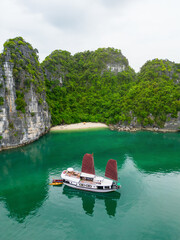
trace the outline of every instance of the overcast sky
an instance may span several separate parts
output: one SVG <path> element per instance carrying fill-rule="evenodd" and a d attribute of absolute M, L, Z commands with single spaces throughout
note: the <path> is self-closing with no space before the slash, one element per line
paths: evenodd
<path fill-rule="evenodd" d="M 180 62 L 180 1 L 178 0 L 0 0 L 0 49 L 2 53 L 4 43 L 7 39 L 21 36 L 35 48 L 39 49 L 39 55 L 41 61 L 53 51 L 57 49 L 67 50 L 73 54 L 79 52 L 86 50 L 95 50 L 100 47 L 113 47 L 121 50 L 123 54 L 129 61 L 130 66 L 139 71 L 140 67 L 148 60 L 156 58 L 168 59 L 176 62 Z"/>

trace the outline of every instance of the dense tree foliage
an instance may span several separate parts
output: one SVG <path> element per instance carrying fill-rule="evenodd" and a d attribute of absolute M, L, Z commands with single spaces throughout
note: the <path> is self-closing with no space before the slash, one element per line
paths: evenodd
<path fill-rule="evenodd" d="M 95 122 L 97 121 L 109 123 L 114 123 L 118 121 L 120 116 L 119 112 L 119 101 L 136 79 L 134 70 L 129 67 L 127 59 L 122 55 L 120 51 L 112 48 L 106 49 L 99 49 L 93 52 L 87 51 L 82 53 L 78 53 L 72 56 L 67 51 L 55 51 L 49 56 L 45 60 L 42 64 L 46 75 L 47 93 L 47 100 L 49 104 L 51 112 L 53 125 L 64 123 L 72 123 L 84 121 L 91 121 Z M 111 66 L 122 68 L 121 72 L 112 71 Z M 106 68 L 108 64 L 109 69 Z"/>
<path fill-rule="evenodd" d="M 119 122 L 128 124 L 135 117 L 142 126 L 153 125 L 163 127 L 166 120 L 171 117 L 176 118 L 179 110 L 180 112 L 180 65 L 169 61 L 156 59 L 146 62 L 137 75 L 129 65 L 128 60 L 122 55 L 121 51 L 113 48 L 100 48 L 95 51 L 87 51 L 78 53 L 73 56 L 69 52 L 61 50 L 57 50 L 53 52 L 40 64 L 38 59 L 37 50 L 32 48 L 30 44 L 25 42 L 21 37 L 17 38 L 8 40 L 4 45 L 4 51 L 0 56 L 0 63 L 2 66 L 5 61 L 11 62 L 13 67 L 13 74 L 18 91 L 16 91 L 16 108 L 24 114 L 26 110 L 26 104 L 25 93 L 32 88 L 36 91 L 38 99 L 38 103 L 42 104 L 43 100 L 41 96 L 45 89 L 44 78 L 46 82 L 46 90 L 47 100 L 51 113 L 53 125 L 68 123 L 86 122 L 87 121 L 111 123 L 115 124 Z M 4 105 L 4 99 L 0 96 L 0 105 Z M 0 83 L 0 89 L 2 89 L 2 83 Z"/>
<path fill-rule="evenodd" d="M 47 100 L 50 107 L 52 118 L 52 124 L 55 125 L 65 123 L 74 123 L 84 121 L 98 121 L 108 123 L 128 122 L 130 123 L 133 117 L 137 117 L 139 123 L 144 126 L 149 125 L 156 125 L 162 127 L 168 116 L 177 117 L 177 112 L 180 111 L 180 86 L 179 82 L 180 76 L 180 64 L 176 64 L 167 60 L 160 60 L 156 59 L 149 61 L 142 67 L 140 72 L 136 75 L 133 69 L 129 67 L 127 59 L 122 55 L 120 51 L 112 48 L 100 49 L 93 52 L 89 51 L 78 53 L 73 56 L 67 51 L 56 50 L 52 54 L 48 56 L 42 64 L 46 76 L 47 96 Z"/>
<path fill-rule="evenodd" d="M 122 110 L 124 113 L 125 111 L 127 115 L 131 111 L 133 115 L 137 117 L 139 122 L 144 126 L 149 125 L 155 125 L 163 127 L 168 115 L 171 117 L 176 118 L 177 116 L 177 112 L 180 111 L 180 102 L 179 65 L 171 62 L 167 60 L 161 60 L 156 59 L 147 62 L 142 68 L 138 76 L 138 82 L 133 86 L 128 91 L 123 99 Z"/>

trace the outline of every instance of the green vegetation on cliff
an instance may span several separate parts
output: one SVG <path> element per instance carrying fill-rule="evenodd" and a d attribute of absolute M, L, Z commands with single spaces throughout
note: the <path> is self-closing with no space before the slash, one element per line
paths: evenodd
<path fill-rule="evenodd" d="M 146 62 L 137 75 L 129 65 L 128 60 L 122 55 L 121 51 L 113 48 L 100 48 L 95 51 L 87 51 L 78 53 L 73 56 L 68 51 L 58 50 L 52 52 L 40 65 L 37 53 L 38 51 L 20 37 L 17 38 L 8 40 L 4 45 L 4 51 L 0 56 L 0 62 L 3 70 L 3 63 L 6 61 L 10 62 L 13 70 L 13 76 L 15 80 L 16 96 L 15 102 L 17 110 L 25 113 L 27 108 L 27 104 L 29 100 L 26 93 L 32 89 L 36 92 L 38 103 L 40 106 L 45 100 L 45 89 L 49 108 L 51 113 L 52 125 L 74 123 L 87 121 L 111 123 L 116 124 L 117 122 L 128 124 L 136 117 L 138 123 L 144 126 L 150 125 L 163 127 L 165 121 L 169 118 L 176 118 L 179 110 L 180 112 L 180 65 L 170 61 L 156 59 Z M 4 104 L 5 99 L 0 95 L 0 106 Z M 0 91 L 3 92 L 3 86 L 0 81 Z M 34 116 L 34 112 L 31 112 L 31 116 Z"/>
<path fill-rule="evenodd" d="M 0 96 L 0 105 L 3 105 L 4 104 L 4 100 L 3 97 Z"/>
<path fill-rule="evenodd" d="M 154 124 L 158 126 L 163 127 L 168 115 L 173 118 L 177 118 L 177 112 L 180 111 L 180 78 L 178 70 L 178 64 L 173 63 L 167 60 L 162 60 L 154 59 L 156 60 L 149 61 L 142 67 L 140 72 L 138 75 L 138 81 L 126 94 L 123 99 L 122 104 L 122 111 L 128 114 L 130 110 L 133 115 L 137 117 L 139 122 L 144 126 Z"/>
<path fill-rule="evenodd" d="M 16 105 L 16 109 L 22 111 L 20 112 L 25 113 L 25 108 L 27 104 L 26 103 L 24 99 L 24 93 L 20 91 L 16 91 L 16 97 L 17 97 L 15 101 Z"/>
<path fill-rule="evenodd" d="M 42 65 L 46 74 L 47 94 L 47 100 L 50 107 L 52 120 L 52 124 L 55 125 L 63 123 L 74 123 L 84 121 L 115 123 L 119 121 L 120 114 L 117 114 L 118 102 L 130 87 L 135 80 L 135 71 L 129 67 L 127 59 L 122 55 L 120 51 L 112 48 L 107 49 L 99 49 L 94 52 L 86 51 L 88 52 L 78 53 L 72 56 L 67 51 L 56 51 L 46 58 Z M 122 70 L 118 72 L 118 67 Z"/>
<path fill-rule="evenodd" d="M 129 67 L 127 59 L 122 55 L 120 51 L 112 48 L 100 49 L 93 52 L 88 51 L 76 54 L 73 56 L 69 53 L 65 51 L 55 51 L 45 59 L 42 64 L 46 77 L 48 103 L 50 107 L 52 118 L 52 124 L 55 125 L 65 123 L 74 123 L 84 121 L 98 121 L 107 123 L 130 122 L 135 116 L 140 124 L 144 126 L 151 125 L 163 127 L 167 117 L 177 117 L 177 112 L 180 111 L 180 64 L 176 64 L 167 60 L 162 60 L 156 59 L 149 61 L 142 67 L 140 72 L 137 74 Z"/>
<path fill-rule="evenodd" d="M 45 87 L 44 76 L 39 62 L 37 53 L 38 53 L 37 49 L 33 49 L 33 48 L 29 43 L 25 42 L 23 38 L 21 37 L 16 37 L 18 38 L 10 39 L 4 43 L 4 51 L 1 55 L 1 61 L 2 63 L 7 61 L 10 62 L 13 69 L 13 76 L 15 80 L 16 96 L 15 105 L 16 103 L 16 109 L 21 111 L 22 113 L 26 112 L 25 108 L 27 105 L 25 97 L 25 92 L 27 92 L 32 88 L 36 93 L 38 100 L 39 103 L 42 103 L 41 94 L 43 91 L 45 94 Z"/>

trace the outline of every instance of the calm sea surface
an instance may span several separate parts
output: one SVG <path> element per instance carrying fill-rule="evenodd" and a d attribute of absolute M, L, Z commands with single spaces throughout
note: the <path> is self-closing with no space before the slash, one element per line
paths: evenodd
<path fill-rule="evenodd" d="M 151 240 L 180 240 L 180 134 L 141 132 L 134 133 L 118 132 L 102 129 L 98 130 L 66 132 L 55 132 L 48 134 L 37 141 L 27 146 L 12 150 L 0 152 L 0 240 L 29 240 L 84 239 L 94 239 Z M 64 186 L 58 187 L 49 186 L 49 182 L 54 178 L 59 178 L 62 171 L 70 166 L 80 171 L 84 153 L 94 153 L 96 175 L 104 175 L 107 160 L 112 158 L 117 160 L 119 180 L 122 186 L 119 192 L 103 194 L 90 193 L 72 189 Z"/>

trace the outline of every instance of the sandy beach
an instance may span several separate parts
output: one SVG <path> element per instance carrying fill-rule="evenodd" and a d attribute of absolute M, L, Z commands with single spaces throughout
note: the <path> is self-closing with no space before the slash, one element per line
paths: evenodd
<path fill-rule="evenodd" d="M 59 125 L 51 128 L 51 131 L 55 131 L 60 130 L 58 131 L 67 130 L 85 129 L 94 128 L 108 128 L 108 126 L 106 124 L 102 123 L 85 122 L 84 122 L 75 124 L 63 125 Z"/>

